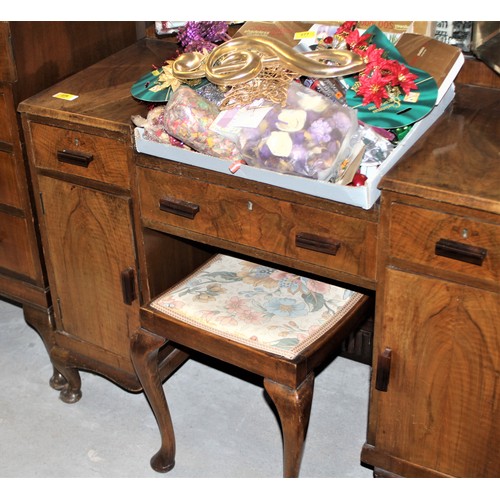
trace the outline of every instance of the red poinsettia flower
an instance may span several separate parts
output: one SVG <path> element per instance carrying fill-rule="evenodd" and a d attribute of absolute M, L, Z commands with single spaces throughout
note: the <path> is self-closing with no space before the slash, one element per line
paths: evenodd
<path fill-rule="evenodd" d="M 399 64 L 399 67 L 397 73 L 397 81 L 396 85 L 399 85 L 405 94 L 408 94 L 410 91 L 418 88 L 415 82 L 417 75 L 411 73 L 407 67 L 403 64 Z"/>
<path fill-rule="evenodd" d="M 335 36 L 339 37 L 344 38 L 354 29 L 357 23 L 356 21 L 347 21 L 338 27 L 335 33 Z"/>
<path fill-rule="evenodd" d="M 378 109 L 381 106 L 383 99 L 388 98 L 388 92 L 386 87 L 387 83 L 384 77 L 378 69 L 377 69 L 369 74 L 362 74 L 359 78 L 359 87 L 356 93 L 364 97 L 363 98 L 362 105 L 366 106 L 369 103 L 373 102 Z"/>
<path fill-rule="evenodd" d="M 361 36 L 358 30 L 354 30 L 346 36 L 345 40 L 347 45 L 349 49 L 354 51 L 361 50 L 365 50 L 368 46 L 367 42 L 372 35 L 366 33 Z"/>
<path fill-rule="evenodd" d="M 379 69 L 387 84 L 393 86 L 398 86 L 398 79 L 397 77 L 399 70 L 400 63 L 394 60 L 384 59 L 380 61 L 378 68 Z"/>
<path fill-rule="evenodd" d="M 349 21 L 342 24 L 337 30 L 334 36 L 338 39 L 343 40 L 348 49 L 360 55 L 366 64 L 365 70 L 359 75 L 357 84 L 353 87 L 358 95 L 363 97 L 362 103 L 363 107 L 373 102 L 378 109 L 384 99 L 397 99 L 403 91 L 406 95 L 412 90 L 418 88 L 415 82 L 417 75 L 411 73 L 407 67 L 398 61 L 384 58 L 385 51 L 374 44 L 369 43 L 372 35 L 368 33 L 361 35 L 355 27 L 357 23 L 353 21 Z"/>
<path fill-rule="evenodd" d="M 377 48 L 375 44 L 371 44 L 362 52 L 360 54 L 363 58 L 364 62 L 366 62 L 367 66 L 365 71 L 368 73 L 375 69 L 380 68 L 387 60 L 383 58 L 384 50 L 379 48 Z"/>

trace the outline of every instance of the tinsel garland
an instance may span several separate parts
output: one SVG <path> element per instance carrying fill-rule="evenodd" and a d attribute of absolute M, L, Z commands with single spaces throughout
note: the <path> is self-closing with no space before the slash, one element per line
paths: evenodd
<path fill-rule="evenodd" d="M 224 21 L 188 21 L 185 25 L 179 29 L 177 39 L 183 48 L 184 52 L 201 52 L 205 49 L 209 52 L 215 48 L 217 42 L 225 41 L 229 39 L 227 32 L 229 24 Z"/>

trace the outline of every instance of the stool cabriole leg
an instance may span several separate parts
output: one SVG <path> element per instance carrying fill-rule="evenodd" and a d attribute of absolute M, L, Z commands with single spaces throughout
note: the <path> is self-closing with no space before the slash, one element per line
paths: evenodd
<path fill-rule="evenodd" d="M 312 403 L 314 383 L 314 376 L 311 372 L 297 389 L 286 386 L 269 379 L 264 379 L 264 387 L 276 406 L 281 422 L 283 434 L 283 452 L 284 456 L 283 477 L 298 477 L 303 453 L 304 443 L 308 427 Z"/>
<path fill-rule="evenodd" d="M 161 446 L 159 450 L 151 459 L 150 464 L 155 471 L 164 473 L 169 471 L 175 466 L 175 436 L 168 406 L 163 389 L 159 373 L 158 352 L 165 342 L 164 338 L 145 330 L 139 330 L 132 339 L 131 354 L 133 364 L 146 396 L 150 404 L 158 424 L 161 437 Z"/>

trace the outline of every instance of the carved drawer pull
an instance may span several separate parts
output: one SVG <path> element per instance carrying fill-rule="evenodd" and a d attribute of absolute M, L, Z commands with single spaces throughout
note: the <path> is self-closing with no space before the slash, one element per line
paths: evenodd
<path fill-rule="evenodd" d="M 487 250 L 482 248 L 473 246 L 450 240 L 440 239 L 435 246 L 435 255 L 442 256 L 448 258 L 465 262 L 476 265 L 481 266 L 487 254 Z"/>
<path fill-rule="evenodd" d="M 337 241 L 316 235 L 307 233 L 298 233 L 295 239 L 295 243 L 297 247 L 303 248 L 315 251 L 332 255 L 336 255 L 341 243 Z"/>
<path fill-rule="evenodd" d="M 79 152 L 77 151 L 63 150 L 57 152 L 57 157 L 58 161 L 82 167 L 87 168 L 93 160 L 93 155 L 91 154 Z"/>
<path fill-rule="evenodd" d="M 193 219 L 199 211 L 199 205 L 189 202 L 168 197 L 160 199 L 159 203 L 159 207 L 161 211 L 163 211 L 187 218 Z"/>
<path fill-rule="evenodd" d="M 134 269 L 129 268 L 121 272 L 121 281 L 123 298 L 123 302 L 128 305 L 132 304 L 136 297 L 135 290 L 135 274 Z"/>
<path fill-rule="evenodd" d="M 386 392 L 388 388 L 390 374 L 392 351 L 390 348 L 386 348 L 378 357 L 376 379 L 375 389 L 379 391 Z"/>

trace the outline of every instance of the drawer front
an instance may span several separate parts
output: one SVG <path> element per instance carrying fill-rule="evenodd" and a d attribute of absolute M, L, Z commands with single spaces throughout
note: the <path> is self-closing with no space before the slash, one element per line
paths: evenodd
<path fill-rule="evenodd" d="M 390 253 L 392 257 L 401 259 L 431 268 L 433 271 L 442 270 L 458 273 L 466 277 L 472 277 L 494 282 L 498 284 L 500 280 L 500 226 L 466 218 L 401 204 L 394 204 L 392 208 L 391 219 Z"/>
<path fill-rule="evenodd" d="M 19 189 L 19 185 L 17 177 L 16 164 L 13 154 L 0 150 L 0 203 L 22 209 L 23 207 Z"/>
<path fill-rule="evenodd" d="M 36 279 L 36 269 L 32 251 L 30 244 L 29 230 L 26 219 L 0 212 L 0 268 L 34 279 Z"/>
<path fill-rule="evenodd" d="M 6 145 L 10 145 L 15 141 L 14 131 L 17 130 L 16 116 L 13 110 L 14 105 L 12 101 L 11 90 L 7 85 L 0 85 L 0 147 L 2 142 L 7 143 Z"/>
<path fill-rule="evenodd" d="M 310 207 L 218 185 L 198 181 L 149 169 L 139 169 L 139 181 L 141 212 L 146 225 L 150 221 L 180 228 L 276 254 L 298 259 L 320 266 L 375 280 L 376 224 Z"/>
<path fill-rule="evenodd" d="M 122 143 L 116 140 L 68 129 L 53 127 L 32 122 L 31 128 L 36 168 L 55 170 L 129 189 L 129 173 L 127 147 Z"/>

